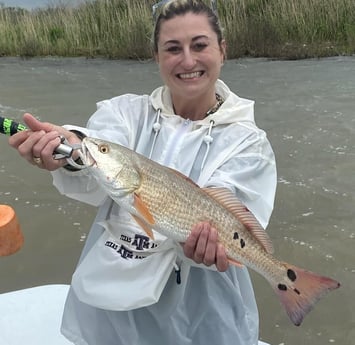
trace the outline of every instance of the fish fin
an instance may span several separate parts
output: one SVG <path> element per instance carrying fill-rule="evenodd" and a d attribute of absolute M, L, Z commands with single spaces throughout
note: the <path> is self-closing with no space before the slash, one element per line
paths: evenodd
<path fill-rule="evenodd" d="M 154 240 L 154 236 L 152 231 L 152 227 L 155 223 L 155 221 L 153 215 L 152 215 L 147 207 L 141 199 L 135 192 L 134 194 L 134 208 L 138 215 L 136 214 L 132 214 L 133 217 L 141 228 L 143 229 L 152 240 Z"/>
<path fill-rule="evenodd" d="M 228 262 L 231 264 L 240 268 L 243 268 L 244 266 L 243 264 L 238 261 L 234 260 L 235 259 L 228 258 Z"/>
<path fill-rule="evenodd" d="M 134 208 L 145 221 L 146 222 L 150 225 L 154 225 L 155 223 L 154 217 L 153 216 L 146 205 L 137 194 L 134 194 Z"/>
<path fill-rule="evenodd" d="M 289 284 L 284 284 L 285 280 L 273 287 L 292 322 L 297 326 L 301 324 L 305 316 L 313 307 L 317 301 L 330 291 L 340 287 L 340 283 L 332 279 L 297 267 L 289 264 L 284 263 L 287 270 L 287 274 L 286 281 L 289 280 Z"/>
<path fill-rule="evenodd" d="M 140 227 L 144 230 L 148 237 L 152 240 L 155 240 L 154 235 L 152 230 L 146 222 L 137 216 L 136 215 L 132 215 L 132 216 Z"/>
<path fill-rule="evenodd" d="M 266 232 L 255 217 L 243 203 L 237 199 L 237 198 L 229 189 L 225 188 L 202 188 L 208 195 L 212 197 L 226 208 L 237 217 L 237 218 L 245 227 L 257 240 L 268 253 L 272 254 L 274 251 L 273 246 L 271 240 Z"/>

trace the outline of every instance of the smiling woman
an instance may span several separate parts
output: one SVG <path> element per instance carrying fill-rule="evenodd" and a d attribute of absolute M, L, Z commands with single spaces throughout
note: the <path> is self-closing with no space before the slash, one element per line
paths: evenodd
<path fill-rule="evenodd" d="M 163 165 L 177 170 L 202 187 L 222 188 L 242 202 L 255 216 L 263 227 L 267 225 L 272 211 L 276 186 L 276 171 L 274 154 L 265 133 L 254 123 L 254 102 L 237 96 L 219 77 L 225 57 L 225 43 L 217 16 L 213 10 L 201 0 L 170 0 L 163 4 L 156 19 L 154 52 L 164 84 L 147 95 L 125 94 L 98 103 L 97 111 L 90 118 L 86 127 L 71 125 L 63 127 L 37 120 L 28 113 L 23 119 L 30 131 L 23 131 L 10 137 L 9 142 L 27 162 L 33 162 L 33 157 L 41 158 L 40 168 L 52 171 L 55 186 L 62 195 L 99 207 L 97 216 L 88 236 L 80 261 L 74 273 L 63 316 L 62 332 L 71 341 L 87 345 L 107 344 L 128 345 L 141 343 L 150 344 L 209 345 L 222 344 L 249 345 L 258 343 L 259 317 L 248 269 L 229 265 L 225 250 L 211 219 L 205 216 L 192 226 L 183 246 L 152 229 L 153 236 L 146 237 L 144 219 L 134 217 L 110 198 L 100 183 L 88 171 L 67 171 L 65 159 L 54 160 L 52 152 L 58 143 L 58 134 L 66 137 L 71 145 L 77 143 L 85 136 L 108 140 L 129 148 Z M 129 209 L 147 210 L 150 206 L 136 196 L 126 199 Z"/>
<path fill-rule="evenodd" d="M 214 107 L 218 101 L 215 90 L 215 83 L 219 76 L 225 54 L 225 41 L 218 42 L 218 36 L 209 24 L 208 17 L 192 13 L 188 13 L 183 16 L 177 16 L 160 24 L 162 29 L 158 39 L 155 57 L 159 65 L 162 78 L 171 91 L 175 111 L 182 116 L 194 120 L 200 120 L 204 118 L 210 109 Z"/>
<path fill-rule="evenodd" d="M 223 104 L 223 98 L 215 92 L 214 85 L 219 76 L 226 54 L 226 45 L 218 19 L 214 0 L 210 9 L 202 2 L 195 2 L 193 9 L 188 1 L 163 1 L 158 4 L 160 13 L 156 20 L 153 36 L 153 43 L 155 58 L 159 65 L 162 78 L 166 85 L 170 88 L 175 111 L 182 116 L 194 120 L 202 119 Z M 153 6 L 153 16 L 156 17 L 157 6 Z"/>

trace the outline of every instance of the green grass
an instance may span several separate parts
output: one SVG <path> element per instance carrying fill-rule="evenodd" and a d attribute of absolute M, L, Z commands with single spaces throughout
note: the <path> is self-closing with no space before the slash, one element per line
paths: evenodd
<path fill-rule="evenodd" d="M 241 56 L 245 55 L 290 58 L 315 57 L 344 54 L 349 55 L 355 53 L 355 2 L 351 0 L 240 0 L 236 1 L 226 1 L 224 10 L 221 16 L 226 28 L 225 34 L 229 41 L 229 50 L 230 56 Z"/>
<path fill-rule="evenodd" d="M 79 7 L 73 8 L 60 5 L 31 11 L 11 8 L 0 8 L 0 56 L 73 56 L 102 57 L 122 59 L 146 59 L 152 56 L 150 40 L 153 28 L 151 6 L 156 1 L 142 0 L 98 0 L 86 2 Z M 349 55 L 355 53 L 355 0 L 218 0 L 219 16 L 223 26 L 228 45 L 228 58 L 236 58 L 246 56 L 296 59 L 297 58 L 330 56 L 335 55 Z"/>

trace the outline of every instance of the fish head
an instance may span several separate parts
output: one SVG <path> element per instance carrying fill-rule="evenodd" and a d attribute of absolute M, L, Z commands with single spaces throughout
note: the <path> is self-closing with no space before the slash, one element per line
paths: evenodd
<path fill-rule="evenodd" d="M 98 182 L 101 187 L 107 191 L 113 199 L 123 197 L 135 191 L 140 186 L 140 177 L 138 172 L 135 168 L 129 154 L 130 150 L 120 145 L 100 139 L 88 137 L 85 137 L 82 141 L 81 159 Z"/>

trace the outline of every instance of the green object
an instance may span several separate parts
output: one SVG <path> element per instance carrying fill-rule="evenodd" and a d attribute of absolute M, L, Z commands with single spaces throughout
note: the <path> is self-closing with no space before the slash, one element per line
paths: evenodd
<path fill-rule="evenodd" d="M 2 133 L 6 135 L 11 135 L 15 134 L 20 131 L 26 130 L 27 128 L 26 126 L 22 124 L 7 118 L 1 117 L 0 118 L 0 133 Z"/>

